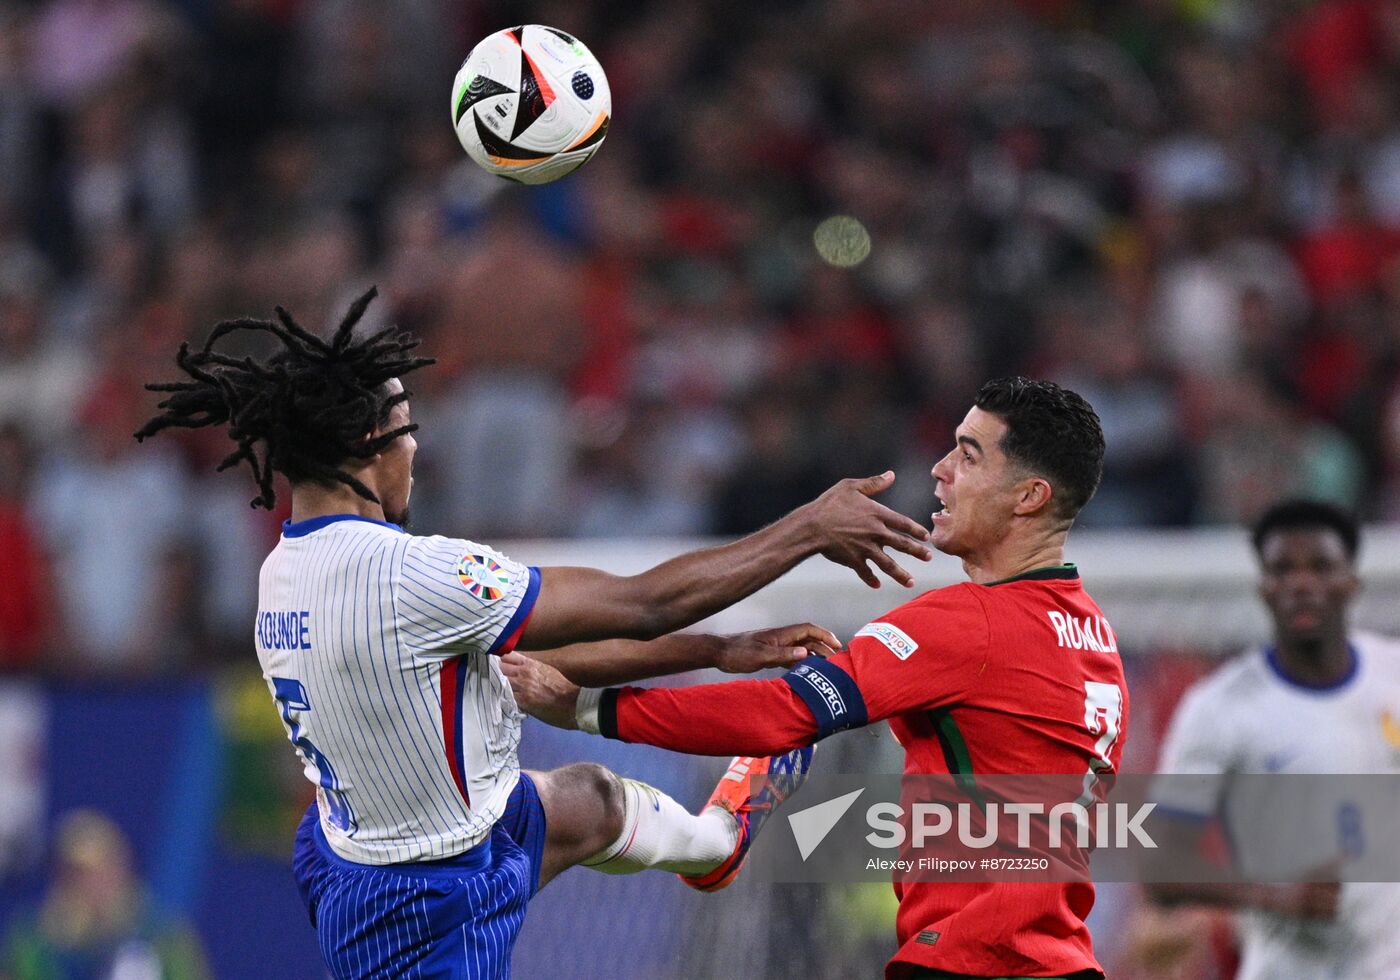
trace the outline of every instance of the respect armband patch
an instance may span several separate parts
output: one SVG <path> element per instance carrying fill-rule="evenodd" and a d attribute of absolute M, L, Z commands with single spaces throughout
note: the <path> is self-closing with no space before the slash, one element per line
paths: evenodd
<path fill-rule="evenodd" d="M 840 667 L 825 658 L 813 655 L 799 663 L 782 678 L 810 710 L 817 724 L 817 738 L 821 739 L 840 731 L 865 725 L 868 721 L 868 710 L 858 686 L 853 678 Z"/>

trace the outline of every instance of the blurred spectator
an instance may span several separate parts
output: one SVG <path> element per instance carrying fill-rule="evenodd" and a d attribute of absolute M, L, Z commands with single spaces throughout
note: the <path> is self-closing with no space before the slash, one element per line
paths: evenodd
<path fill-rule="evenodd" d="M 160 606 L 191 642 L 189 648 L 201 662 L 248 662 L 248 611 L 256 607 L 259 569 L 280 531 L 280 515 L 253 509 L 248 505 L 255 491 L 248 485 L 214 472 L 217 462 L 233 445 L 207 429 L 192 441 L 191 457 L 199 471 L 190 479 L 190 495 L 201 503 L 190 511 L 188 536 L 181 536 L 166 554 L 166 571 L 174 580 L 161 590 Z"/>
<path fill-rule="evenodd" d="M 132 62 L 120 77 L 100 81 L 73 101 L 65 120 L 67 157 L 56 171 L 56 216 L 71 232 L 73 253 L 90 261 L 109 235 L 133 224 L 163 239 L 193 217 L 196 172 L 185 108 L 175 101 L 178 82 L 171 74 L 173 69 L 153 51 L 142 50 L 141 60 Z M 108 8 L 119 17 L 139 19 L 139 12 L 122 9 L 138 5 L 118 0 L 75 0 L 54 7 Z M 44 24 L 40 24 L 36 58 L 41 58 Z M 88 46 L 70 39 L 75 48 L 83 51 Z"/>
<path fill-rule="evenodd" d="M 1073 304 L 1058 311 L 1045 326 L 1058 341 L 1048 372 L 1087 398 L 1100 416 L 1105 438 L 1113 451 L 1106 456 L 1103 477 L 1092 508 L 1083 515 L 1085 525 L 1135 527 L 1186 523 L 1190 519 L 1196 500 L 1193 468 L 1183 439 L 1179 399 L 1168 374 L 1155 363 L 1142 329 L 1128 319 L 1127 311 L 1111 304 L 1090 306 L 1087 310 Z M 1085 350 L 1098 352 L 1085 358 Z"/>
<path fill-rule="evenodd" d="M 424 496 L 444 526 L 480 536 L 547 536 L 564 530 L 569 519 L 560 504 L 569 470 L 568 409 L 563 381 L 578 356 L 581 294 L 578 262 L 549 243 L 533 239 L 523 225 L 498 220 L 482 230 L 483 248 L 467 254 L 446 285 L 445 305 L 431 334 L 440 366 L 437 395 L 418 414 L 432 420 L 421 435 L 436 478 Z M 500 303 L 484 301 L 498 295 Z"/>
<path fill-rule="evenodd" d="M 682 537 L 699 533 L 708 527 L 703 482 L 686 494 L 666 482 L 663 458 L 673 445 L 668 433 L 668 410 L 659 404 L 637 405 L 585 459 L 576 502 L 570 512 L 570 532 L 582 537 L 634 538 L 652 536 Z"/>
<path fill-rule="evenodd" d="M 34 90 L 46 101 L 64 110 L 73 108 L 140 64 L 143 58 L 167 55 L 181 39 L 182 26 L 170 8 L 161 0 L 57 0 L 44 6 L 34 25 L 33 55 L 29 63 Z"/>
<path fill-rule="evenodd" d="M 1282 315 L 1300 317 L 1307 303 L 1291 260 L 1274 242 L 1244 237 L 1232 225 L 1237 216 L 1230 208 L 1218 204 L 1190 212 L 1184 219 L 1187 241 L 1183 254 L 1160 273 L 1157 328 L 1164 350 L 1180 370 L 1204 376 L 1219 377 L 1246 366 L 1245 306 L 1250 295 L 1258 295 Z"/>
<path fill-rule="evenodd" d="M 73 426 L 89 378 L 91 354 L 83 345 L 67 342 L 47 328 L 50 269 L 36 252 L 21 245 L 8 248 L 0 244 L 0 417 L 15 420 L 43 448 L 57 448 Z"/>
<path fill-rule="evenodd" d="M 82 439 L 75 452 L 49 459 L 36 477 L 31 498 L 52 566 L 68 642 L 81 670 L 122 671 L 168 664 L 188 651 L 149 634 L 168 555 L 188 534 L 188 488 L 180 465 L 168 446 L 137 446 L 131 435 L 146 419 L 134 378 L 109 377 L 97 387 L 82 409 Z"/>
<path fill-rule="evenodd" d="M 0 172 L 6 175 L 0 186 L 0 226 L 5 223 L 4 216 L 12 211 L 21 212 L 31 203 L 42 159 L 35 150 L 40 130 L 39 104 L 33 93 L 25 84 L 23 76 L 30 33 L 23 11 L 7 7 L 0 11 Z"/>
<path fill-rule="evenodd" d="M 81 810 L 68 813 L 56 831 L 54 877 L 40 908 L 16 923 L 0 951 L 0 972 L 10 980 L 200 980 L 210 975 L 199 939 L 183 922 L 152 907 L 136 874 L 129 844 L 115 823 L 95 811 Z"/>
<path fill-rule="evenodd" d="M 1211 430 L 1201 450 L 1201 517 L 1217 522 L 1250 523 L 1273 501 L 1282 496 L 1305 494 L 1350 510 L 1356 508 L 1363 486 L 1363 459 L 1344 434 L 1320 421 L 1307 419 L 1277 387 L 1261 377 L 1248 375 L 1235 379 L 1227 389 L 1216 391 Z"/>
<path fill-rule="evenodd" d="M 0 885 L 8 889 L 11 884 L 38 869 L 43 859 L 45 814 L 50 790 L 46 762 L 47 735 L 50 729 L 50 704 L 40 685 L 6 678 L 0 680 Z M 3 953 L 0 949 L 0 976 L 6 976 Z"/>
<path fill-rule="evenodd" d="M 152 287 L 152 263 L 154 244 L 149 235 L 136 226 L 123 226 L 109 231 L 93 246 L 91 258 L 85 264 L 81 274 L 67 282 L 64 289 L 56 291 L 48 334 L 55 345 L 59 344 L 88 355 L 105 332 L 112 333 L 121 328 L 121 319 L 146 299 Z"/>
<path fill-rule="evenodd" d="M 845 371 L 828 385 L 818 403 L 813 406 L 816 424 L 809 437 L 824 478 L 823 482 L 829 484 L 847 476 L 875 475 L 891 468 L 897 460 L 906 435 L 905 427 L 893 402 L 891 376 L 881 371 Z"/>
<path fill-rule="evenodd" d="M 296 36 L 290 29 L 290 6 L 271 0 L 231 0 L 211 5 L 211 21 L 201 46 L 200 59 L 205 68 L 196 119 L 212 181 L 220 188 L 236 189 L 244 162 L 239 159 L 249 144 L 262 145 L 291 112 L 281 101 L 286 92 L 291 48 Z"/>
<path fill-rule="evenodd" d="M 566 483 L 569 474 L 568 407 L 556 383 L 524 371 L 505 370 L 476 375 L 418 412 L 418 417 L 431 419 L 422 439 L 428 470 L 435 475 L 434 490 L 422 495 L 442 527 L 457 528 L 453 533 L 494 537 L 542 537 L 560 534 L 568 525 Z"/>
<path fill-rule="evenodd" d="M 981 380 L 1010 371 L 1052 375 L 1082 388 L 1100 409 L 1111 444 L 1102 492 L 1084 520 L 1111 525 L 1233 520 L 1297 480 L 1378 517 L 1400 514 L 1400 110 L 1392 82 L 1400 62 L 1400 6 L 1353 0 L 1314 3 L 854 2 L 787 0 L 775 11 L 654 0 L 621 8 L 593 0 L 533 7 L 497 0 L 465 10 L 434 0 L 388 5 L 356 0 L 58 0 L 5 6 L 0 23 L 0 418 L 15 420 L 32 456 L 20 493 L 54 563 L 54 649 L 90 648 L 87 661 L 148 667 L 181 661 L 190 638 L 239 637 L 251 612 L 251 570 L 276 525 L 246 512 L 244 486 L 208 473 L 224 447 L 196 438 L 137 449 L 124 441 L 140 411 L 113 410 L 112 389 L 159 378 L 180 340 L 199 340 L 214 320 L 287 306 L 307 325 L 323 329 L 353 290 L 376 281 L 387 296 L 378 313 L 420 333 L 439 365 L 421 379 L 414 403 L 425 451 L 415 502 L 420 529 L 482 536 L 739 532 L 767 520 L 836 476 L 899 469 L 891 502 L 922 518 L 932 504 L 927 471 Z M 441 107 L 454 64 L 486 29 L 541 17 L 583 37 L 607 64 L 617 114 L 604 151 L 578 176 L 533 190 L 489 177 L 463 157 Z M 871 232 L 873 251 L 856 269 L 824 265 L 811 244 L 817 222 L 851 213 Z M 139 623 L 184 639 L 156 657 Z M 109 586 L 90 589 L 91 568 L 102 567 Z"/>
<path fill-rule="evenodd" d="M 6 584 L 0 591 L 0 672 L 38 667 L 45 630 L 50 626 L 52 596 L 43 560 L 41 543 L 24 505 L 27 483 L 32 460 L 30 446 L 19 427 L 11 423 L 0 423 L 0 580 Z"/>
<path fill-rule="evenodd" d="M 1380 420 L 1381 435 L 1380 440 L 1380 472 L 1382 480 L 1379 498 L 1380 518 L 1389 521 L 1400 521 L 1400 385 L 1396 385 L 1388 394 Z"/>
<path fill-rule="evenodd" d="M 1324 306 L 1378 285 L 1382 271 L 1400 252 L 1400 231 L 1379 225 L 1372 216 L 1361 179 L 1355 172 L 1345 172 L 1337 180 L 1333 220 L 1299 241 L 1299 259 L 1303 272 L 1317 301 Z"/>
<path fill-rule="evenodd" d="M 744 413 L 744 450 L 718 494 L 713 527 L 717 534 L 736 536 L 746 534 L 763 527 L 810 500 L 826 489 L 823 475 L 814 458 L 798 405 L 790 392 L 780 389 L 772 392 L 758 392 L 749 400 Z"/>

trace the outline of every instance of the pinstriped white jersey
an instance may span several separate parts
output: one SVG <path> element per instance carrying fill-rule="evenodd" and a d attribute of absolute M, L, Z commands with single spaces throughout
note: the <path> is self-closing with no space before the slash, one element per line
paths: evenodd
<path fill-rule="evenodd" d="M 1258 835 L 1250 833 L 1248 819 L 1236 812 L 1229 791 L 1231 778 L 1238 774 L 1289 773 L 1400 773 L 1400 642 L 1374 634 L 1357 631 L 1349 636 L 1353 668 L 1343 680 L 1326 688 L 1308 688 L 1284 676 L 1271 649 L 1255 649 L 1227 663 L 1186 691 L 1176 711 L 1161 752 L 1160 771 L 1218 777 L 1212 780 L 1160 783 L 1155 795 L 1160 805 L 1187 816 L 1221 815 L 1231 832 L 1235 855 L 1248 875 Z M 1236 916 L 1243 951 L 1237 980 L 1274 980 L 1295 977 L 1311 980 L 1400 980 L 1400 883 L 1354 881 L 1343 884 L 1335 921 L 1294 919 L 1250 910 Z M 1365 837 L 1376 832 L 1345 819 L 1336 802 L 1320 793 L 1314 804 L 1315 830 L 1290 853 L 1299 869 L 1319 868 L 1347 853 L 1349 834 Z"/>
<path fill-rule="evenodd" d="M 539 591 L 539 570 L 523 566 L 484 546 L 461 539 L 409 535 L 394 525 L 345 514 L 284 524 L 284 534 L 261 569 L 255 641 L 263 673 L 308 779 L 316 785 L 322 828 L 332 849 L 348 860 L 374 865 L 436 859 L 460 854 L 486 838 L 518 780 L 521 716 L 496 657 L 514 647 Z"/>

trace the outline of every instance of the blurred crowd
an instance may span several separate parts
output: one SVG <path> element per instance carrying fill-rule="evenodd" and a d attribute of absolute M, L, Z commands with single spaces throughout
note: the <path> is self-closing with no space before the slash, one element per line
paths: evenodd
<path fill-rule="evenodd" d="M 983 378 L 1013 371 L 1055 378 L 1082 391 L 1101 412 L 1109 444 L 1108 473 L 1084 524 L 1144 526 L 1238 521 L 1294 490 L 1336 500 L 1378 520 L 1400 516 L 1400 9 L 1395 0 L 776 0 L 770 3 L 446 0 L 11 0 L 0 7 L 0 576 L 0 667 L 64 664 L 124 672 L 246 654 L 258 565 L 286 513 L 251 511 L 252 480 L 213 471 L 231 444 L 208 430 L 139 446 L 130 437 L 154 406 L 142 383 L 173 377 L 172 352 L 223 318 L 287 307 L 306 325 L 324 329 L 369 284 L 383 293 L 369 319 L 412 329 L 439 364 L 413 378 L 420 443 L 415 526 L 479 538 L 736 534 L 764 524 L 841 477 L 897 469 L 894 504 L 921 518 L 933 506 L 929 470 Z M 577 176 L 532 190 L 486 175 L 467 160 L 449 124 L 450 78 L 472 44 L 490 31 L 528 20 L 579 35 L 606 66 L 615 118 L 602 152 Z M 824 264 L 812 243 L 816 223 L 838 213 L 857 217 L 874 242 L 868 260 L 851 270 Z"/>
<path fill-rule="evenodd" d="M 0 934 L 0 978 L 7 980 L 97 980 L 207 980 L 212 976 L 198 934 L 182 918 L 160 909 L 151 899 L 136 870 L 130 842 L 113 820 L 95 810 L 81 809 L 65 814 L 54 831 L 53 868 L 45 892 L 37 906 L 14 917 Z"/>

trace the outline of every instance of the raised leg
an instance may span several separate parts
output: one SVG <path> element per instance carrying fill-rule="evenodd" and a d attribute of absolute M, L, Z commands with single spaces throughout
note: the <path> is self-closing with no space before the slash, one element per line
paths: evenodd
<path fill-rule="evenodd" d="M 737 822 L 729 813 L 711 808 L 694 815 L 661 791 L 638 781 L 623 778 L 597 764 L 576 764 L 548 772 L 529 772 L 539 793 L 546 820 L 545 847 L 540 869 L 540 887 L 567 868 L 580 863 L 606 873 L 627 874 L 651 868 L 689 874 L 703 873 L 718 866 L 733 854 L 740 834 Z"/>

